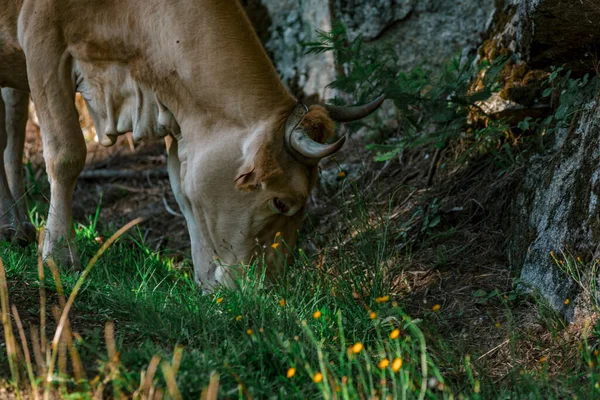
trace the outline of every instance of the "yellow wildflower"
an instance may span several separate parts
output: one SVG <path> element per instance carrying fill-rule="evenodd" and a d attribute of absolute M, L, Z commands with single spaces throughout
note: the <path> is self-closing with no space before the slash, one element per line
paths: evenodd
<path fill-rule="evenodd" d="M 390 364 L 388 359 L 383 359 L 379 361 L 378 365 L 380 369 L 384 369 L 388 367 L 389 365 Z"/>
<path fill-rule="evenodd" d="M 399 329 L 395 329 L 389 334 L 390 339 L 397 339 L 400 335 L 400 331 Z"/>
<path fill-rule="evenodd" d="M 565 299 L 564 304 L 567 305 L 571 302 L 570 301 L 567 297 L 567 299 Z"/>
<path fill-rule="evenodd" d="M 279 304 L 281 307 L 285 307 L 286 305 L 286 300 L 282 298 L 279 302 Z"/>
<path fill-rule="evenodd" d="M 277 238 L 281 236 L 281 232 L 277 232 L 275 235 L 276 239 Z"/>
<path fill-rule="evenodd" d="M 342 178 L 346 176 L 346 172 L 342 170 L 343 171 L 340 171 L 337 175 L 337 176 Z"/>
<path fill-rule="evenodd" d="M 277 249 L 279 247 L 279 243 L 274 243 L 270 246 L 274 249 Z"/>
<path fill-rule="evenodd" d="M 436 304 L 432 307 L 432 311 L 434 312 L 438 312 L 441 308 L 441 305 L 440 304 Z"/>
<path fill-rule="evenodd" d="M 286 376 L 288 377 L 286 378 L 292 378 L 296 373 L 296 368 L 292 367 L 290 367 L 287 372 Z"/>
<path fill-rule="evenodd" d="M 216 298 L 216 303 L 218 304 L 222 303 L 224 299 L 221 297 L 217 299 Z"/>
<path fill-rule="evenodd" d="M 242 320 L 242 316 L 241 315 L 237 315 L 239 316 L 236 316 L 235 320 L 238 321 Z"/>
<path fill-rule="evenodd" d="M 373 311 L 372 310 L 369 314 L 369 318 L 371 319 L 375 319 L 377 317 L 377 313 Z"/>
<path fill-rule="evenodd" d="M 318 372 L 314 375 L 313 380 L 315 383 L 319 383 L 322 382 L 323 378 L 323 377 L 322 373 Z"/>
<path fill-rule="evenodd" d="M 377 297 L 376 299 L 376 303 L 384 303 L 389 301 L 390 297 L 387 295 L 385 296 Z"/>
<path fill-rule="evenodd" d="M 398 357 L 399 358 L 394 359 L 393 363 L 392 364 L 392 369 L 394 372 L 398 372 L 401 368 L 403 364 L 403 363 L 402 359 Z"/>
<path fill-rule="evenodd" d="M 357 354 L 361 352 L 363 348 L 363 344 L 359 342 L 357 342 L 351 348 L 353 353 Z"/>
<path fill-rule="evenodd" d="M 247 331 L 246 331 L 248 335 L 252 335 L 253 334 L 253 330 L 251 329 L 247 329 Z"/>
<path fill-rule="evenodd" d="M 321 318 L 322 314 L 323 313 L 319 310 L 318 310 L 313 313 L 313 317 L 314 319 L 318 319 Z"/>
<path fill-rule="evenodd" d="M 541 363 L 545 363 L 547 362 L 547 358 L 548 357 L 544 356 L 540 358 L 539 362 Z"/>

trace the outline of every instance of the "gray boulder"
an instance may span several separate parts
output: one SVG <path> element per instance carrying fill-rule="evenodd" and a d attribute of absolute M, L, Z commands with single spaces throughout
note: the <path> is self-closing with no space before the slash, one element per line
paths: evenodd
<path fill-rule="evenodd" d="M 600 193 L 600 107 L 595 93 L 581 91 L 578 104 L 568 111 L 573 117 L 569 125 L 555 130 L 548 150 L 528 160 L 523 178 L 515 190 L 506 224 L 508 240 L 507 251 L 512 265 L 521 270 L 520 277 L 524 285 L 539 289 L 553 308 L 560 312 L 569 320 L 575 319 L 579 313 L 587 312 L 594 295 L 590 290 L 598 280 L 596 259 L 600 254 L 600 211 L 598 197 Z M 506 27 L 498 26 L 497 31 L 504 35 L 496 44 L 509 43 L 517 53 L 517 58 L 529 68 L 550 70 L 551 66 L 565 66 L 565 70 L 572 70 L 574 76 L 597 72 L 589 45 L 598 39 L 597 27 L 600 23 L 600 9 L 595 1 L 522 0 L 512 17 L 506 19 Z"/>
<path fill-rule="evenodd" d="M 334 0 L 327 1 L 315 0 L 243 0 L 246 9 L 285 84 L 300 98 L 314 101 L 329 98 L 335 95 L 325 87 L 335 78 L 335 62 L 331 53 L 307 55 L 302 43 L 316 40 L 316 30 L 329 31 L 337 19 L 347 26 L 351 40 L 361 34 L 369 44 L 391 43 L 402 57 L 398 69 L 407 70 L 426 62 L 427 68 L 436 68 L 452 56 L 474 50 L 480 45 L 495 8 L 495 0 L 464 0 L 457 2 L 442 0 Z"/>
<path fill-rule="evenodd" d="M 519 18 L 521 22 L 519 34 L 520 51 L 525 61 L 533 68 L 546 68 L 551 65 L 561 66 L 565 64 L 566 68 L 577 72 L 598 71 L 598 55 L 597 46 L 600 41 L 600 30 L 598 26 L 600 19 L 600 6 L 597 0 L 575 0 L 571 1 L 557 0 L 522 0 L 519 9 Z"/>

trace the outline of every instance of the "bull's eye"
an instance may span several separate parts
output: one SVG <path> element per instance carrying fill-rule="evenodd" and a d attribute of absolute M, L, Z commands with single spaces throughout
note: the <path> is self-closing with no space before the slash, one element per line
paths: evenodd
<path fill-rule="evenodd" d="M 287 205 L 280 199 L 278 197 L 274 197 L 271 201 L 271 207 L 273 211 L 280 214 L 284 214 L 288 213 L 289 209 Z"/>

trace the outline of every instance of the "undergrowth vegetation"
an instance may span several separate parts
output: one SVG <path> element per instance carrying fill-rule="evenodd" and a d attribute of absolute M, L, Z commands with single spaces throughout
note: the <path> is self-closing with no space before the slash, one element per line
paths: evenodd
<path fill-rule="evenodd" d="M 572 335 L 564 322 L 545 302 L 511 276 L 506 284 L 486 290 L 475 284 L 461 288 L 480 317 L 466 328 L 458 322 L 466 311 L 459 307 L 450 307 L 451 299 L 425 303 L 425 294 L 418 308 L 405 292 L 418 274 L 408 268 L 414 249 L 411 230 L 417 231 L 425 244 L 436 235 L 451 235 L 453 227 L 441 231 L 445 211 L 439 202 L 413 207 L 400 224 L 394 220 L 399 210 L 372 200 L 372 194 L 341 176 L 344 205 L 336 217 L 340 227 L 316 252 L 306 250 L 308 239 L 302 239 L 289 266 L 278 282 L 266 282 L 259 261 L 247 267 L 249 272 L 237 291 L 222 289 L 212 295 L 202 296 L 188 264 L 176 262 L 149 249 L 141 231 L 132 224 L 105 242 L 112 232 L 102 232 L 96 216 L 78 227 L 76 241 L 86 272 L 65 272 L 39 259 L 35 245 L 22 250 L 3 244 L 0 248 L 0 294 L 4 340 L 0 349 L 0 376 L 6 379 L 0 393 L 26 398 L 206 398 L 270 398 L 383 399 L 600 398 L 599 352 L 595 342 L 598 328 L 587 327 Z M 519 162 L 511 135 L 517 133 L 539 145 L 550 130 L 569 122 L 576 109 L 576 93 L 592 81 L 588 78 L 572 78 L 559 69 L 550 74 L 542 98 L 558 97 L 551 116 L 514 121 L 489 118 L 479 104 L 500 89 L 498 81 L 507 59 L 500 59 L 488 64 L 455 59 L 440 73 L 434 75 L 419 68 L 402 74 L 394 68 L 395 51 L 366 47 L 360 39 L 349 41 L 342 26 L 336 28 L 310 47 L 312 52 L 333 51 L 344 74 L 332 86 L 364 100 L 383 91 L 393 102 L 398 131 L 371 145 L 379 160 L 390 160 L 406 150 L 417 146 L 444 149 L 454 141 L 467 142 L 462 159 L 487 153 L 511 166 Z M 580 271 L 597 271 L 598 263 L 588 266 L 571 257 L 553 255 L 558 265 L 596 298 L 595 280 Z M 468 342 L 480 340 L 467 331 L 476 327 L 495 345 L 480 348 Z M 537 310 L 533 322 L 526 324 L 516 314 L 525 307 Z M 435 263 L 446 264 L 447 253 L 441 253 Z"/>
<path fill-rule="evenodd" d="M 598 90 L 599 79 L 595 76 L 574 77 L 562 67 L 553 67 L 542 83 L 543 89 L 534 100 L 534 106 L 529 110 L 520 110 L 513 115 L 497 115 L 485 105 L 506 85 L 514 59 L 500 55 L 491 60 L 464 55 L 455 56 L 439 70 L 431 71 L 421 66 L 408 71 L 398 70 L 397 65 L 401 55 L 392 44 L 374 46 L 365 44 L 361 36 L 349 40 L 344 24 L 337 24 L 330 32 L 318 31 L 318 40 L 305 44 L 308 53 L 333 52 L 338 68 L 339 75 L 329 86 L 342 95 L 335 101 L 343 103 L 347 97 L 365 102 L 377 95 L 384 94 L 393 102 L 394 107 L 374 125 L 370 122 L 356 121 L 357 128 L 365 125 L 372 130 L 386 133 L 366 147 L 375 152 L 377 161 L 388 161 L 406 150 L 421 147 L 442 151 L 457 142 L 461 143 L 457 156 L 460 162 L 484 155 L 491 155 L 504 170 L 522 163 L 533 152 L 544 151 L 545 143 L 556 130 L 568 126 L 580 107 L 579 101 L 585 93 L 593 93 Z M 395 128 L 389 132 L 390 124 Z"/>
<path fill-rule="evenodd" d="M 59 272 L 52 263 L 39 270 L 34 245 L 23 252 L 5 245 L 2 250 L 4 265 L 0 270 L 5 351 L 0 352 L 0 373 L 9 379 L 7 389 L 19 395 L 47 393 L 48 397 L 95 398 L 132 396 L 136 398 L 200 398 L 243 398 L 416 398 L 562 398 L 576 395 L 584 399 L 597 390 L 598 351 L 582 338 L 576 358 L 569 361 L 575 367 L 556 384 L 557 374 L 550 375 L 545 358 L 534 369 L 515 363 L 498 382 L 487 376 L 481 361 L 487 354 L 466 354 L 437 328 L 452 321 L 453 316 L 446 313 L 443 304 L 432 304 L 426 312 L 409 316 L 404 299 L 394 293 L 393 279 L 404 271 L 392 241 L 397 232 L 386 214 L 377 217 L 374 208 L 362 198 L 348 213 L 344 223 L 356 232 L 351 242 L 342 234 L 318 254 L 308 255 L 300 247 L 286 277 L 276 284 L 269 284 L 252 269 L 237 291 L 225 290 L 202 297 L 187 268 L 176 268 L 172 262 L 152 252 L 144 244 L 141 232 L 131 231 L 112 245 L 105 241 L 100 259 L 95 256 L 104 235 L 90 226 L 78 226 L 77 243 L 90 267 L 83 273 Z M 528 294 L 498 292 L 473 294 L 480 303 L 495 302 L 504 306 L 509 325 L 513 303 Z M 508 340 L 516 346 L 522 334 L 517 326 L 511 326 Z M 571 348 L 555 348 L 552 358 L 572 356 Z M 62 327 L 62 335 L 55 335 L 56 326 Z M 345 189 L 358 196 L 350 184 Z"/>

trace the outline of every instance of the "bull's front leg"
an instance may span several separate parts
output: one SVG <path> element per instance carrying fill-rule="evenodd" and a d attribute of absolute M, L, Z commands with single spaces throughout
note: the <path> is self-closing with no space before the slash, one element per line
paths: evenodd
<path fill-rule="evenodd" d="M 200 252 L 198 232 L 195 221 L 193 217 L 193 213 L 190 202 L 183 193 L 181 177 L 182 167 L 179 155 L 179 145 L 176 140 L 169 136 L 165 138 L 168 155 L 168 170 L 169 178 L 172 190 L 181 211 L 185 217 L 190 239 L 192 256 Z M 195 280 L 205 291 L 207 290 L 205 280 L 202 272 L 198 269 L 194 259 Z"/>
<path fill-rule="evenodd" d="M 86 152 L 85 140 L 79 127 L 77 113 L 73 104 L 73 98 L 70 98 L 70 103 L 63 103 L 64 109 L 52 109 L 57 102 L 48 104 L 42 107 L 44 111 L 40 112 L 40 119 L 42 131 L 44 155 L 51 192 L 50 204 L 43 245 L 43 258 L 51 257 L 65 267 L 76 269 L 80 268 L 80 262 L 73 242 L 74 232 L 72 217 L 72 199 L 77 179 L 85 164 Z M 56 116 L 63 117 L 56 120 Z"/>
<path fill-rule="evenodd" d="M 208 294 L 213 292 L 217 286 L 221 285 L 232 288 L 236 287 L 235 282 L 227 268 L 222 267 L 219 260 L 215 258 L 212 250 L 206 243 L 201 226 L 198 221 L 194 218 L 194 213 L 189 199 L 184 192 L 182 185 L 182 181 L 186 171 L 186 166 L 182 164 L 179 153 L 180 148 L 183 144 L 178 142 L 171 137 L 167 137 L 165 141 L 168 149 L 168 170 L 170 182 L 173 192 L 181 211 L 185 217 L 191 243 L 191 250 L 194 267 L 194 274 L 196 283 L 201 287 L 204 294 Z"/>
<path fill-rule="evenodd" d="M 35 241 L 36 237 L 36 231 L 35 227 L 29 220 L 25 195 L 23 176 L 23 167 L 22 163 L 25 138 L 26 125 L 28 117 L 29 93 L 8 88 L 4 88 L 1 93 L 5 103 L 6 118 L 5 121 L 6 137 L 6 147 L 3 154 L 5 170 L 11 195 L 15 202 L 14 209 L 16 216 L 16 234 L 14 239 L 21 244 L 26 244 Z"/>

